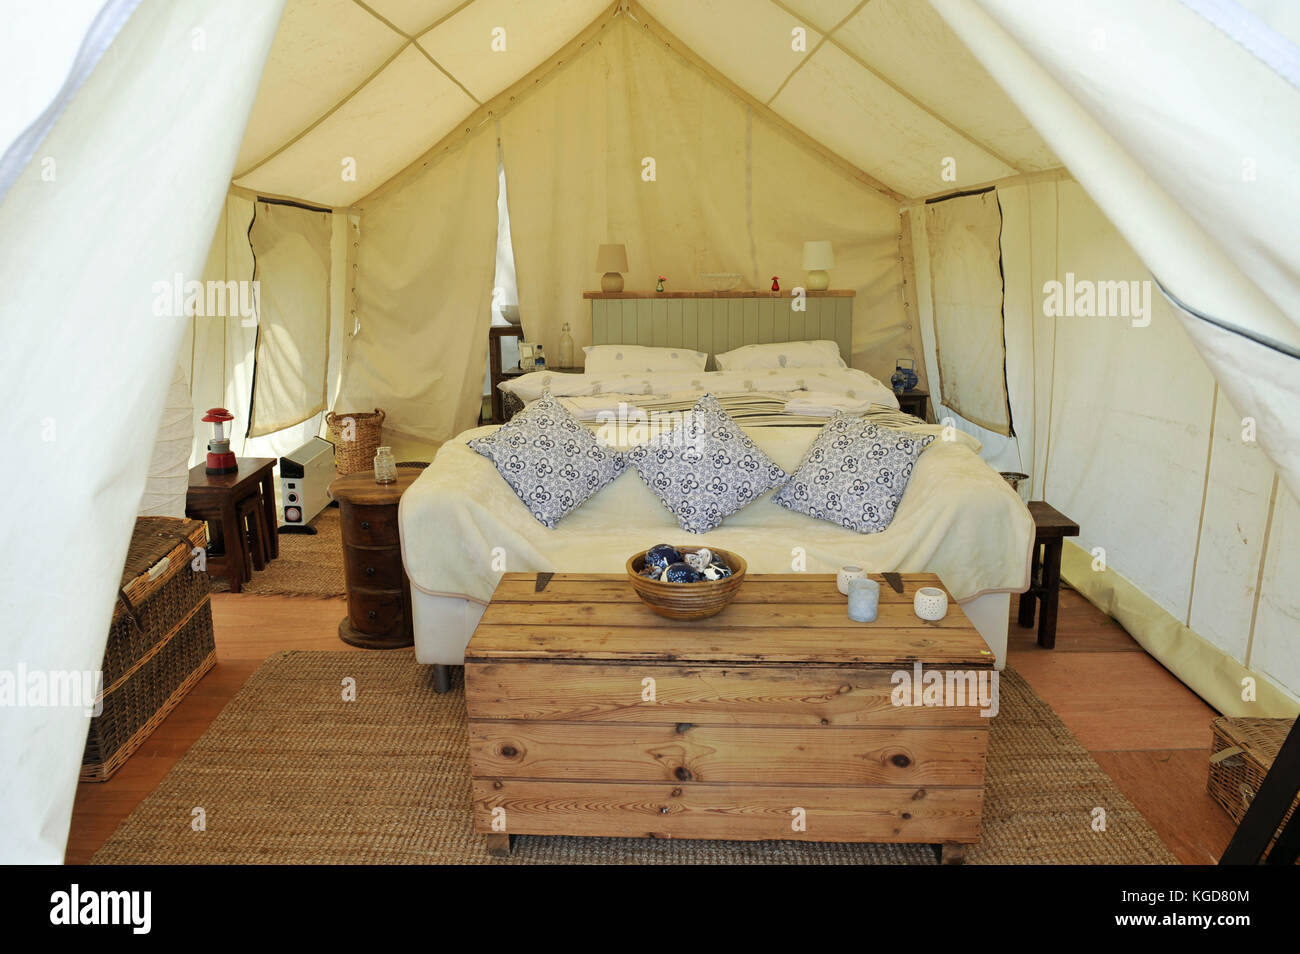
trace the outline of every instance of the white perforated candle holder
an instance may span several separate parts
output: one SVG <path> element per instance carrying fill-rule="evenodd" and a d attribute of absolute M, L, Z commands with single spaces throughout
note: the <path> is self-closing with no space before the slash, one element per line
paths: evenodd
<path fill-rule="evenodd" d="M 838 570 L 837 575 L 837 587 L 839 592 L 843 595 L 848 595 L 849 582 L 853 579 L 861 578 L 865 576 L 866 572 L 862 566 L 854 565 L 845 565 Z"/>
<path fill-rule="evenodd" d="M 937 621 L 945 618 L 948 608 L 948 596 L 943 590 L 933 587 L 921 587 L 914 596 L 914 611 L 919 618 L 929 621 Z"/>

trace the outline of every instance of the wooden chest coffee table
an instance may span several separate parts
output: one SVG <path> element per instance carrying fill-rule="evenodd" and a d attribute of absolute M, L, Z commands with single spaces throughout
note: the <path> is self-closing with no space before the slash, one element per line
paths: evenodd
<path fill-rule="evenodd" d="M 941 844 L 943 861 L 953 862 L 979 837 L 989 719 L 981 716 L 977 682 L 994 691 L 993 654 L 954 601 L 945 620 L 930 624 L 915 617 L 911 601 L 918 586 L 940 586 L 933 574 L 904 575 L 901 596 L 882 583 L 880 617 L 871 625 L 852 622 L 832 575 L 748 575 L 734 603 L 714 618 L 684 623 L 656 616 L 638 601 L 624 575 L 556 574 L 539 593 L 536 574 L 505 574 L 466 651 L 465 679 L 471 749 L 474 824 L 494 854 L 507 853 L 513 834 L 852 842 L 919 842 Z M 916 677 L 916 664 L 953 687 L 939 705 L 895 705 L 890 693 Z"/>

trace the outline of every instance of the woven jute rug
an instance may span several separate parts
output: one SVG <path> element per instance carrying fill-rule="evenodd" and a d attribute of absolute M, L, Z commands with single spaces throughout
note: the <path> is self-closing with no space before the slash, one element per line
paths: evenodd
<path fill-rule="evenodd" d="M 440 696 L 433 692 L 431 667 L 419 666 L 408 651 L 367 654 L 320 651 L 283 653 L 267 660 L 162 782 L 123 823 L 93 859 L 93 863 L 210 864 L 237 863 L 366 863 L 933 864 L 938 859 L 930 846 L 666 840 L 520 836 L 509 859 L 491 858 L 471 825 L 466 713 L 459 672 L 452 691 Z M 991 726 L 982 839 L 966 855 L 973 864 L 1104 863 L 1176 863 L 1159 838 L 1057 717 L 1010 668 L 1001 675 L 1001 709 Z M 355 679 L 355 702 L 342 701 L 346 681 Z M 1104 810 L 1105 830 L 1095 830 L 1096 809 Z M 195 831 L 196 809 L 202 809 L 205 830 Z"/>
<path fill-rule="evenodd" d="M 314 534 L 279 533 L 279 556 L 268 564 L 264 570 L 254 572 L 250 581 L 243 585 L 242 592 L 257 595 L 305 596 L 323 598 L 345 596 L 344 561 L 339 510 L 328 506 L 309 524 L 318 532 Z M 223 579 L 214 579 L 212 592 L 229 592 L 228 582 Z"/>

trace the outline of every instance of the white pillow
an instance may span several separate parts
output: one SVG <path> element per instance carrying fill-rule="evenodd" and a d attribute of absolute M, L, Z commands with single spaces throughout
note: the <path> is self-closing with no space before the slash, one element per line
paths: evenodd
<path fill-rule="evenodd" d="M 586 374 L 635 373 L 674 371 L 703 371 L 707 361 L 707 353 L 683 348 L 671 348 L 630 345 L 599 345 L 585 347 L 586 358 L 584 370 Z"/>
<path fill-rule="evenodd" d="M 831 340 L 817 340 L 748 345 L 714 356 L 718 370 L 724 371 L 814 367 L 846 368 L 846 364 L 841 357 L 838 345 Z"/>

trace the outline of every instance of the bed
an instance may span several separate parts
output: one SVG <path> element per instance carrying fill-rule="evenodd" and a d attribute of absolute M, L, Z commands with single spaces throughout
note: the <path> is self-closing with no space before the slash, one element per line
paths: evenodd
<path fill-rule="evenodd" d="M 745 555 L 751 573 L 832 572 L 851 562 L 872 571 L 935 572 L 993 649 L 999 669 L 1005 664 L 1010 595 L 1027 589 L 1034 527 L 1030 513 L 1014 490 L 978 456 L 979 444 L 972 436 L 901 414 L 892 391 L 864 372 L 849 368 L 798 368 L 767 371 L 709 371 L 619 375 L 532 373 L 503 385 L 526 403 L 548 391 L 610 443 L 624 446 L 642 441 L 705 391 L 714 394 L 760 448 L 788 473 L 794 470 L 818 431 L 837 409 L 878 419 L 882 424 L 940 437 L 919 458 L 894 520 L 883 533 L 863 534 L 784 509 L 765 495 L 705 534 L 686 534 L 631 467 L 550 530 L 538 523 L 490 463 L 466 444 L 494 427 L 473 428 L 442 445 L 432 463 L 402 497 L 399 512 L 404 564 L 411 583 L 417 661 L 443 666 L 463 664 L 465 648 L 503 572 L 619 572 L 630 553 L 664 541 L 719 547 Z"/>

